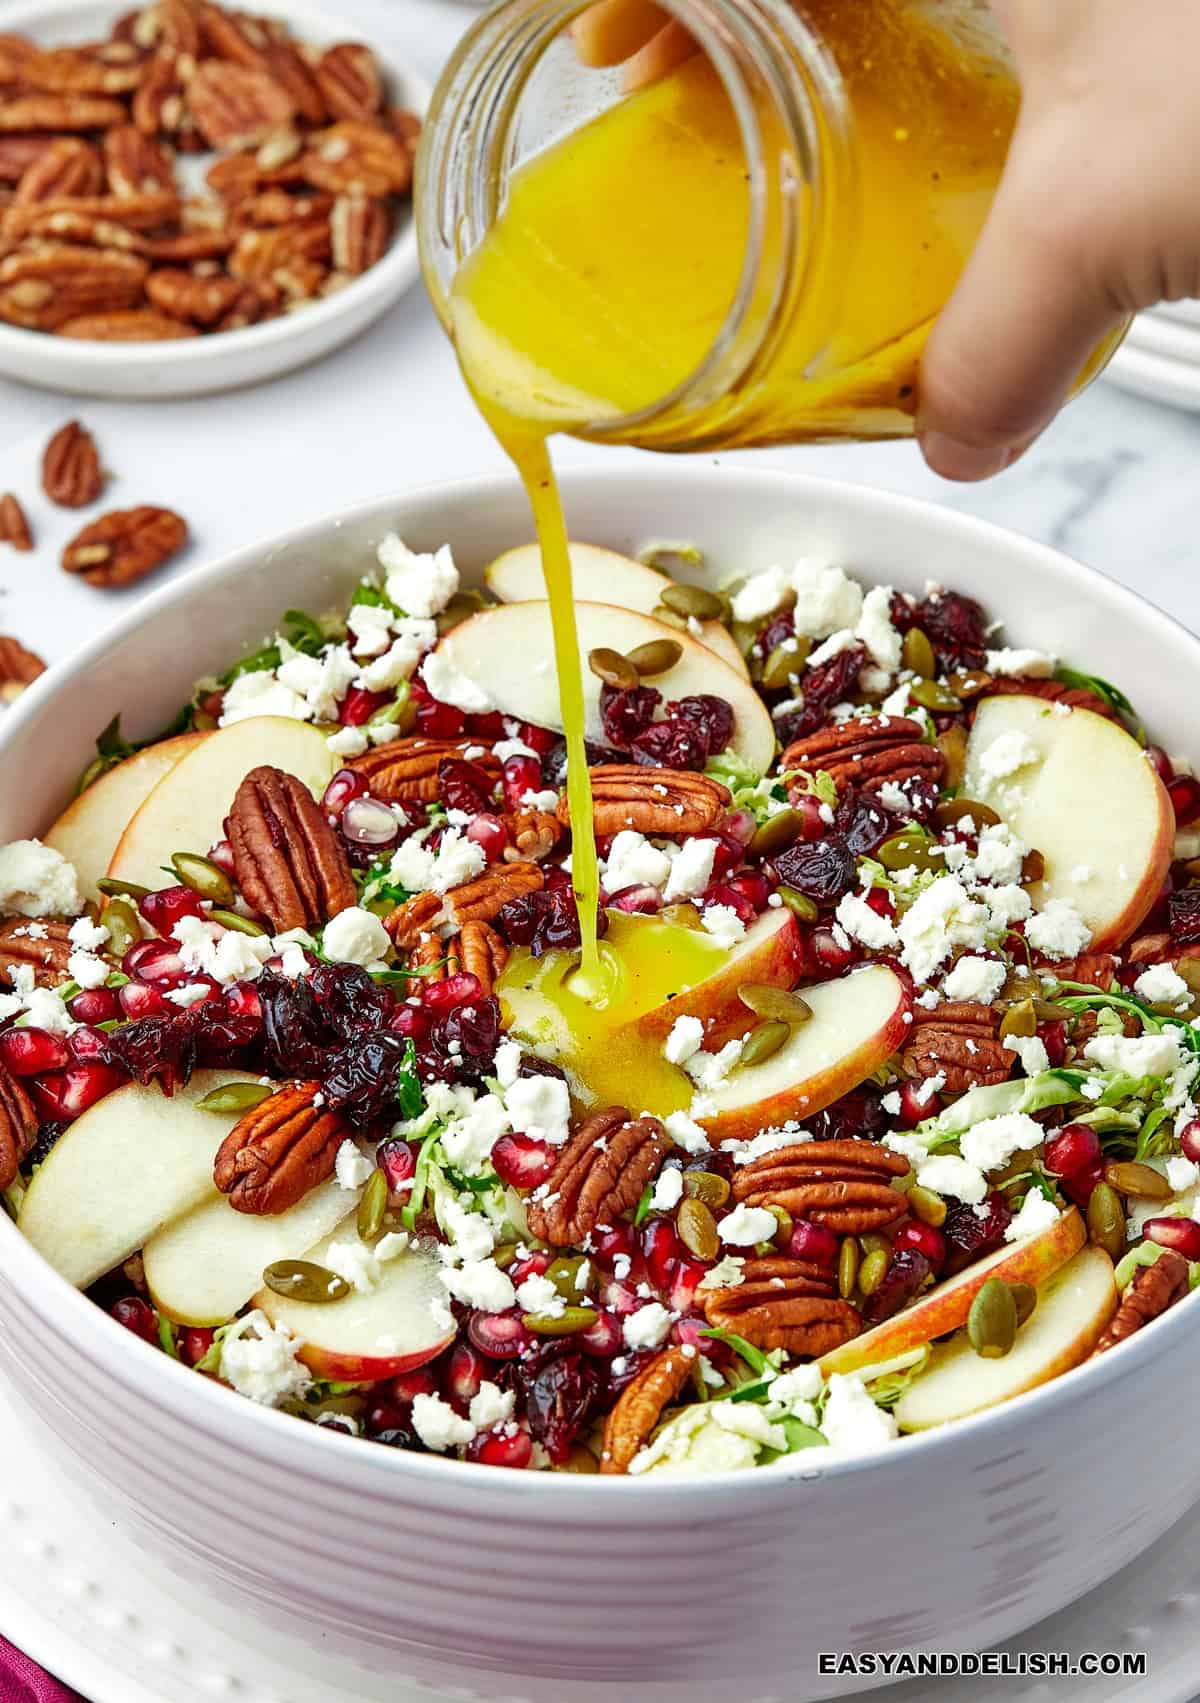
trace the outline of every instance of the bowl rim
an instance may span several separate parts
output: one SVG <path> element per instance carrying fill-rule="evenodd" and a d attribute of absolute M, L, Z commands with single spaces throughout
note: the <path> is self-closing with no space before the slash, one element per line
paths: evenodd
<path fill-rule="evenodd" d="M 381 260 L 332 295 L 307 304 L 302 311 L 229 331 L 146 343 L 62 338 L 56 334 L 0 322 L 0 376 L 4 376 L 5 358 L 39 362 L 48 380 L 64 362 L 97 378 L 114 369 L 187 371 L 224 355 L 242 357 L 290 342 L 301 334 L 353 313 L 369 314 L 369 309 L 397 299 L 416 283 L 420 272 L 415 215 L 410 201 L 402 223 Z M 261 0 L 258 11 L 332 41 L 361 39 L 358 27 L 338 12 L 304 0 Z M 18 11 L 10 26 L 36 35 L 39 23 L 87 10 L 119 17 L 125 9 L 118 0 L 8 0 Z M 369 42 L 389 84 L 402 95 L 406 105 L 424 120 L 432 92 L 430 83 L 408 63 Z"/>
<path fill-rule="evenodd" d="M 280 1463 L 289 1453 L 302 1471 L 397 1495 L 407 1477 L 423 1484 L 498 1491 L 497 1468 L 454 1458 L 384 1448 L 343 1450 L 347 1438 L 252 1401 L 192 1371 L 132 1335 L 49 1266 L 6 1215 L 0 1211 L 0 1280 L 19 1288 L 33 1312 L 116 1378 L 130 1392 L 217 1440 Z M 503 1474 L 503 1486 L 522 1496 L 578 1497 L 594 1519 L 608 1497 L 656 1497 L 675 1505 L 702 1487 L 713 1496 L 762 1497 L 821 1478 L 886 1470 L 890 1463 L 934 1451 L 969 1449 L 983 1438 L 993 1444 L 1086 1395 L 1139 1375 L 1151 1361 L 1174 1350 L 1193 1326 L 1190 1297 L 1118 1347 L 1004 1403 L 944 1426 L 914 1434 L 858 1456 L 805 1451 L 761 1469 L 694 1475 L 584 1475 L 540 1472 Z M 0 730 L 0 761 L 10 734 L 150 616 L 187 604 L 197 591 L 260 569 L 281 547 L 304 549 L 343 529 L 416 503 L 438 503 L 451 511 L 510 495 L 517 485 L 513 474 L 467 476 L 361 502 L 248 544 L 142 597 L 105 630 L 36 681 L 9 711 Z M 1187 641 L 1200 665 L 1200 638 L 1139 592 L 1037 540 L 927 500 L 834 479 L 740 466 L 715 475 L 736 482 L 740 499 L 828 502 L 870 510 L 896 527 L 918 527 L 966 544 L 985 536 L 1010 553 L 1019 553 L 1086 597 L 1101 597 L 1144 626 Z M 651 505 L 662 487 L 710 489 L 715 474 L 709 465 L 677 462 L 665 470 L 660 464 L 566 469 L 559 476 L 565 507 L 588 492 Z"/>

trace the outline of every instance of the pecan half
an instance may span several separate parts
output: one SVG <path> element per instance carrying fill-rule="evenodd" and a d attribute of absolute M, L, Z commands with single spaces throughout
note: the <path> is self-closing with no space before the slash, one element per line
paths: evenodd
<path fill-rule="evenodd" d="M 52 330 L 80 314 L 113 311 L 135 305 L 142 296 L 147 269 L 143 259 L 114 251 L 80 247 L 62 243 L 13 252 L 0 261 L 0 319 L 27 329 Z"/>
<path fill-rule="evenodd" d="M 74 419 L 64 425 L 52 436 L 43 452 L 41 474 L 42 487 L 49 499 L 61 507 L 74 508 L 88 506 L 100 495 L 105 481 L 95 440 L 90 430 Z"/>
<path fill-rule="evenodd" d="M 155 53 L 145 70 L 141 83 L 134 96 L 131 109 L 134 124 L 145 136 L 153 137 L 162 131 L 177 132 L 185 114 L 183 91 L 183 70 L 190 61 L 189 56 L 180 54 L 172 47 L 163 44 Z"/>
<path fill-rule="evenodd" d="M 135 309 L 103 314 L 80 315 L 65 322 L 57 328 L 59 335 L 86 340 L 117 342 L 145 342 L 170 340 L 198 335 L 196 328 L 153 309 Z"/>
<path fill-rule="evenodd" d="M 19 1081 L 0 1063 L 0 1190 L 7 1189 L 17 1176 L 20 1165 L 33 1147 L 37 1136 L 38 1120 L 29 1096 Z"/>
<path fill-rule="evenodd" d="M 1073 959 L 1057 961 L 1053 967 L 1053 973 L 1059 981 L 1084 983 L 1104 991 L 1110 990 L 1115 982 L 1118 959 L 1112 954 L 1103 952 L 1088 952 Z M 1142 961 L 1134 943 L 1128 954 L 1130 961 Z M 1162 936 L 1163 940 L 1169 944 L 1169 936 Z"/>
<path fill-rule="evenodd" d="M 54 146 L 55 138 L 42 135 L 0 135 L 0 185 L 17 185 L 30 166 Z"/>
<path fill-rule="evenodd" d="M 463 760 L 472 741 L 430 739 L 417 736 L 391 741 L 350 760 L 346 766 L 367 779 L 372 796 L 391 803 L 431 803 L 438 799 L 438 773 L 441 762 L 452 759 Z M 489 752 L 469 760 L 484 772 L 493 784 L 500 779 L 500 762 Z"/>
<path fill-rule="evenodd" d="M 240 296 L 242 287 L 235 279 L 224 277 L 201 278 L 181 269 L 163 268 L 151 273 L 147 281 L 146 293 L 152 303 L 163 313 L 178 321 L 193 321 L 202 326 L 212 326 L 229 312 Z"/>
<path fill-rule="evenodd" d="M 267 75 L 287 93 L 296 111 L 310 124 L 322 124 L 329 114 L 315 76 L 290 42 L 272 30 L 267 21 L 225 11 L 213 4 L 201 7 L 202 29 L 212 52 L 232 67 L 241 67 Z"/>
<path fill-rule="evenodd" d="M 294 195 L 281 188 L 271 188 L 255 193 L 238 202 L 234 210 L 235 223 L 244 227 L 270 228 L 282 225 L 314 223 L 329 218 L 334 206 L 335 198 L 323 193 Z"/>
<path fill-rule="evenodd" d="M 1174 1250 L 1166 1249 L 1153 1264 L 1138 1269 L 1105 1330 L 1096 1344 L 1095 1353 L 1102 1353 L 1131 1336 L 1165 1312 L 1189 1292 L 1189 1266 L 1185 1257 Z"/>
<path fill-rule="evenodd" d="M 659 1120 L 649 1115 L 633 1119 L 625 1107 L 611 1107 L 591 1114 L 576 1130 L 562 1150 L 548 1182 L 526 1199 L 526 1216 L 532 1234 L 556 1247 L 580 1243 L 599 1223 L 606 1223 L 637 1206 L 646 1184 L 655 1176 L 673 1143 Z"/>
<path fill-rule="evenodd" d="M 134 195 L 61 196 L 26 206 L 8 208 L 3 218 L 3 233 L 14 241 L 28 236 L 45 237 L 75 232 L 103 230 L 110 225 L 124 229 L 128 240 L 131 232 L 157 228 L 178 216 L 179 202 L 175 191 L 156 189 Z M 91 233 L 83 239 L 89 243 L 97 240 Z M 119 239 L 111 239 L 111 246 L 119 246 Z"/>
<path fill-rule="evenodd" d="M 357 277 L 376 263 L 386 251 L 390 234 L 391 222 L 386 204 L 381 200 L 359 195 L 343 195 L 334 200 L 330 221 L 332 261 L 335 267 L 341 272 Z"/>
<path fill-rule="evenodd" d="M 356 891 L 342 844 L 307 787 L 295 777 L 265 764 L 248 772 L 237 790 L 228 820 L 228 832 L 233 851 L 237 881 L 247 902 L 270 921 L 276 934 L 295 928 L 318 926 L 356 903 Z"/>
<path fill-rule="evenodd" d="M 314 1103 L 321 1087 L 318 1082 L 297 1082 L 283 1086 L 240 1119 L 219 1147 L 214 1162 L 214 1183 L 238 1212 L 259 1215 L 276 1215 L 286 1211 L 332 1174 L 341 1142 L 349 1136 L 349 1127 L 339 1113 Z"/>
<path fill-rule="evenodd" d="M 606 764 L 592 768 L 593 818 L 596 833 L 609 837 L 627 828 L 664 837 L 691 836 L 713 826 L 732 800 L 725 786 L 699 773 L 665 768 L 648 769 L 634 764 Z M 564 792 L 555 811 L 560 822 L 569 825 L 569 804 Z"/>
<path fill-rule="evenodd" d="M 910 1167 L 903 1157 L 869 1140 L 851 1138 L 794 1144 L 767 1154 L 736 1172 L 733 1183 L 734 1198 L 752 1205 L 779 1205 L 795 1216 L 802 1216 L 842 1234 L 860 1234 L 881 1229 L 905 1216 L 905 1198 L 890 1186 L 891 1179 L 905 1174 Z"/>
<path fill-rule="evenodd" d="M 126 120 L 127 108 L 117 99 L 74 94 L 33 93 L 0 101 L 0 132 L 49 131 L 54 133 L 101 131 Z"/>
<path fill-rule="evenodd" d="M 23 508 L 16 496 L 11 493 L 0 494 L 0 542 L 6 543 L 19 552 L 30 552 L 33 547 L 32 534 Z"/>
<path fill-rule="evenodd" d="M 464 971 L 477 977 L 485 997 L 491 994 L 508 961 L 508 947 L 501 937 L 487 922 L 475 921 L 464 924 L 457 937 L 448 944 L 447 956 Z"/>
<path fill-rule="evenodd" d="M 384 94 L 382 81 L 375 57 L 370 48 L 361 43 L 346 42 L 336 44 L 325 50 L 315 64 L 315 75 L 329 113 L 335 118 L 367 120 L 376 115 L 382 107 Z"/>
<path fill-rule="evenodd" d="M 148 505 L 121 511 L 110 511 L 83 529 L 63 550 L 62 565 L 68 572 L 79 573 L 89 585 L 103 589 L 123 587 L 140 579 L 167 562 L 187 541 L 187 526 L 180 516 L 169 510 Z"/>
<path fill-rule="evenodd" d="M 53 988 L 69 978 L 68 961 L 74 948 L 69 938 L 69 922 L 45 919 L 33 920 L 19 917 L 0 922 L 0 985 L 13 986 L 11 972 L 22 965 L 33 969 L 35 985 Z"/>
<path fill-rule="evenodd" d="M 472 880 L 442 895 L 432 892 L 419 893 L 401 905 L 383 921 L 398 946 L 411 949 L 419 943 L 424 934 L 435 933 L 444 938 L 472 922 L 491 922 L 509 901 L 541 888 L 544 883 L 543 872 L 535 863 L 513 862 L 494 866 Z"/>
<path fill-rule="evenodd" d="M 59 47 L 46 51 L 35 48 L 21 56 L 20 80 L 26 88 L 48 93 L 70 95 L 119 95 L 131 93 L 141 80 L 141 68 L 136 58 L 107 58 L 96 52 L 69 47 Z"/>
<path fill-rule="evenodd" d="M 711 1326 L 735 1332 L 764 1350 L 784 1349 L 791 1355 L 816 1358 L 858 1335 L 863 1321 L 854 1307 L 837 1296 L 831 1272 L 810 1262 L 779 1256 L 745 1260 L 741 1285 L 715 1290 L 706 1296 L 703 1309 Z"/>
<path fill-rule="evenodd" d="M 695 1351 L 680 1344 L 665 1349 L 646 1365 L 624 1389 L 605 1421 L 599 1471 L 603 1474 L 624 1474 L 635 1457 L 649 1441 L 665 1410 L 673 1404 L 689 1381 L 696 1358 Z"/>
<path fill-rule="evenodd" d="M 145 135 L 134 124 L 125 124 L 107 131 L 103 139 L 104 165 L 109 189 L 114 196 L 124 198 L 175 190 L 174 168 L 168 153 L 158 141 Z M 76 189 L 55 191 L 61 194 L 98 194 L 98 185 L 96 189 Z"/>
<path fill-rule="evenodd" d="M 377 197 L 407 193 L 411 185 L 413 168 L 412 155 L 401 139 L 381 124 L 346 118 L 313 137 L 301 160 L 304 179 L 315 187 L 334 194 L 355 193 Z"/>
<path fill-rule="evenodd" d="M 328 258 L 331 244 L 329 222 L 325 220 L 289 226 L 244 231 L 237 239 L 229 258 L 229 271 L 235 279 L 250 282 L 282 282 L 294 270 Z"/>
<path fill-rule="evenodd" d="M 291 94 L 272 76 L 261 70 L 225 61 L 209 60 L 201 64 L 187 86 L 188 107 L 200 133 L 208 144 L 216 149 L 246 148 L 258 145 L 278 126 L 289 123 L 297 110 Z"/>
<path fill-rule="evenodd" d="M 45 671 L 46 665 L 42 659 L 22 645 L 16 638 L 6 635 L 0 635 L 0 701 L 11 702 L 30 684 Z M 0 514 L 4 504 L 0 499 Z"/>
<path fill-rule="evenodd" d="M 937 746 L 924 743 L 920 724 L 900 716 L 857 717 L 840 724 L 822 728 L 792 743 L 783 752 L 781 768 L 813 774 L 821 770 L 829 774 L 840 792 L 851 786 L 867 791 L 877 791 L 882 785 L 920 777 L 937 784 L 945 771 L 945 757 Z"/>
<path fill-rule="evenodd" d="M 505 861 L 524 861 L 540 862 L 552 852 L 562 838 L 562 828 L 556 816 L 540 810 L 523 810 L 513 813 L 505 813 L 501 818 L 511 841 L 503 853 Z"/>
<path fill-rule="evenodd" d="M 56 137 L 48 147 L 28 168 L 21 178 L 14 197 L 13 206 L 25 206 L 60 197 L 91 196 L 99 194 L 103 188 L 104 174 L 99 155 L 91 143 L 76 137 Z"/>
<path fill-rule="evenodd" d="M 1110 705 L 1096 694 L 1084 688 L 1070 687 L 1060 682 L 1048 679 L 1017 679 L 995 678 L 975 702 L 982 702 L 985 697 L 999 695 L 1018 695 L 1035 696 L 1073 708 L 1085 709 L 1119 723 L 1120 718 Z"/>
<path fill-rule="evenodd" d="M 996 1084 L 1009 1078 L 1017 1053 L 1005 1047 L 999 1037 L 1000 1014 L 990 1006 L 972 1002 L 945 1003 L 929 1012 L 914 1006 L 914 1024 L 901 1055 L 904 1070 L 910 1078 L 926 1080 L 944 1076 L 943 1091 L 957 1095 L 975 1086 Z"/>

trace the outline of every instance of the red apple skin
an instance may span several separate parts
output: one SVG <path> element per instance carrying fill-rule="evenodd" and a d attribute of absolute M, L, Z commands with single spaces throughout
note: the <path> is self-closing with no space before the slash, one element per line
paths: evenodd
<path fill-rule="evenodd" d="M 1038 1235 L 1003 1250 L 1004 1256 L 984 1260 L 929 1290 L 910 1307 L 824 1356 L 818 1363 L 823 1375 L 847 1373 L 897 1356 L 960 1328 L 965 1322 L 975 1295 L 989 1277 L 997 1276 L 1010 1283 L 1028 1283 L 1037 1287 L 1075 1256 L 1087 1241 L 1087 1230 L 1077 1208 L 1071 1207 L 1053 1224 Z"/>
<path fill-rule="evenodd" d="M 636 1027 L 641 1033 L 658 1042 L 665 1041 L 678 1016 L 699 1017 L 705 1026 L 704 1049 L 717 1050 L 730 1039 L 746 1034 L 757 1020 L 738 998 L 737 987 L 750 983 L 792 989 L 805 975 L 807 952 L 804 938 L 796 917 L 788 911 L 766 913 L 781 918 L 775 929 L 740 955 L 733 955 L 713 975 L 638 1019 Z"/>
<path fill-rule="evenodd" d="M 859 1085 L 897 1051 L 909 1031 L 911 1011 L 911 993 L 897 977 L 902 997 L 881 1028 L 855 1049 L 836 1060 L 827 1070 L 747 1105 L 727 1108 L 710 1117 L 697 1119 L 714 1142 L 749 1139 L 762 1130 L 785 1123 L 788 1119 L 807 1120 Z"/>
<path fill-rule="evenodd" d="M 1156 903 L 1171 864 L 1175 833 L 1174 809 L 1165 787 L 1157 773 L 1151 769 L 1157 793 L 1158 815 L 1156 835 L 1147 856 L 1147 863 L 1141 878 L 1125 908 L 1107 927 L 1096 932 L 1088 948 L 1090 952 L 1116 949 L 1134 934 Z"/>
<path fill-rule="evenodd" d="M 442 1353 L 456 1339 L 452 1331 L 445 1339 L 425 1349 L 405 1355 L 374 1357 L 342 1355 L 306 1342 L 296 1350 L 297 1357 L 319 1378 L 342 1382 L 372 1382 L 417 1369 Z M 256 1298 L 254 1305 L 261 1303 L 261 1296 Z"/>

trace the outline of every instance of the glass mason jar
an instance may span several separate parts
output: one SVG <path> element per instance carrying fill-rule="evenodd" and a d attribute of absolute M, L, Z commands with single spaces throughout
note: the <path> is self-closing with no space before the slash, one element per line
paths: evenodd
<path fill-rule="evenodd" d="M 426 283 L 480 401 L 493 411 L 540 412 L 549 430 L 667 450 L 912 435 L 919 356 L 987 214 L 1016 120 L 1020 91 L 997 24 L 979 0 L 662 0 L 698 51 L 634 94 L 624 92 L 620 71 L 585 67 L 569 34 L 586 0 L 504 0 L 469 30 L 436 89 L 418 161 L 417 220 Z"/>

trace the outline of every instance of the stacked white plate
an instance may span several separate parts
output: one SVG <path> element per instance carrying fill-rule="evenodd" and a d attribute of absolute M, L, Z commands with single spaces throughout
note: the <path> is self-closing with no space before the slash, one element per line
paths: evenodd
<path fill-rule="evenodd" d="M 1200 412 L 1200 301 L 1189 301 L 1162 305 L 1137 316 L 1123 344 L 1107 368 L 1105 376 L 1120 388 L 1185 410 Z"/>

